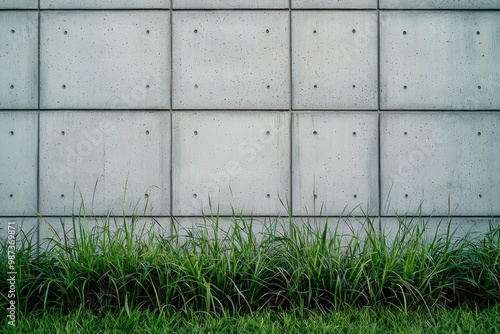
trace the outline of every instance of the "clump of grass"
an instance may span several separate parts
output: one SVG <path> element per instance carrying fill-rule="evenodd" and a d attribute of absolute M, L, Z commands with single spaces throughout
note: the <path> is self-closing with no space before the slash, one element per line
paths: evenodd
<path fill-rule="evenodd" d="M 46 241 L 45 248 L 38 254 L 32 250 L 32 243 L 18 250 L 17 265 L 18 311 L 23 314 L 51 311 L 59 313 L 89 310 L 95 313 L 107 311 L 129 313 L 136 308 L 166 312 L 229 314 L 271 310 L 292 310 L 301 314 L 316 310 L 326 311 L 368 306 L 391 306 L 405 311 L 436 306 L 454 307 L 463 304 L 482 307 L 498 303 L 500 299 L 500 232 L 497 226 L 491 226 L 490 232 L 483 236 L 467 235 L 463 238 L 454 238 L 450 223 L 446 234 L 429 234 L 426 221 L 412 222 L 401 217 L 396 234 L 382 233 L 370 218 L 355 223 L 362 228 L 352 228 L 346 233 L 344 228 L 350 221 L 327 222 L 321 227 L 306 223 L 293 223 L 284 218 L 264 221 L 266 232 L 256 233 L 253 220 L 236 216 L 232 218 L 232 227 L 228 230 L 221 228 L 219 217 L 206 217 L 203 224 L 195 229 L 181 230 L 175 226 L 173 235 L 157 233 L 153 227 L 139 223 L 139 217 L 91 219 L 74 216 L 68 227 L 61 221 L 62 232 L 53 229 L 54 237 Z M 3 251 L 0 269 L 1 308 L 7 308 L 7 269 Z"/>

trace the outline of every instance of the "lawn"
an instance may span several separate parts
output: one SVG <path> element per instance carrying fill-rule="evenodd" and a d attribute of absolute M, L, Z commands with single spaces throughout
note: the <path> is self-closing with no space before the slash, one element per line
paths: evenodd
<path fill-rule="evenodd" d="M 222 228 L 218 217 L 209 218 L 198 228 L 175 231 L 174 236 L 164 235 L 134 219 L 102 218 L 90 221 L 85 217 L 74 217 L 71 223 L 44 243 L 44 249 L 38 253 L 28 238 L 18 241 L 15 263 L 16 277 L 16 331 L 5 323 L 0 332 L 37 333 L 215 333 L 221 332 L 234 333 L 369 333 L 373 332 L 402 333 L 496 333 L 500 323 L 500 228 L 492 223 L 489 233 L 456 237 L 449 221 L 443 221 L 446 233 L 439 233 L 423 219 L 400 219 L 398 231 L 383 231 L 369 218 L 343 224 L 335 222 L 318 225 L 293 223 L 285 218 L 267 222 L 265 231 L 257 233 L 252 220 L 234 216 L 230 229 Z M 7 250 L 8 244 L 4 241 L 0 269 L 1 308 L 5 311 L 11 301 Z"/>

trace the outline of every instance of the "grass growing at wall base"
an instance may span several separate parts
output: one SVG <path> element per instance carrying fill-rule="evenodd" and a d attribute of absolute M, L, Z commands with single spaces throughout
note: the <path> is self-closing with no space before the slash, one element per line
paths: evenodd
<path fill-rule="evenodd" d="M 299 316 L 315 313 L 339 312 L 345 310 L 386 307 L 403 311 L 422 310 L 430 314 L 431 309 L 464 306 L 479 310 L 496 305 L 500 300 L 500 229 L 492 225 L 489 233 L 479 236 L 468 235 L 463 238 L 454 238 L 450 227 L 445 235 L 427 235 L 425 220 L 415 224 L 401 218 L 399 231 L 391 236 L 382 234 L 369 218 L 361 222 L 363 228 L 346 233 L 336 224 L 327 224 L 320 228 L 306 224 L 294 225 L 286 219 L 269 222 L 266 233 L 255 234 L 252 219 L 233 217 L 233 228 L 228 231 L 220 229 L 218 217 L 207 218 L 203 227 L 166 236 L 138 224 L 137 218 L 115 222 L 111 217 L 90 224 L 86 217 L 73 217 L 72 222 L 50 240 L 49 248 L 37 255 L 28 241 L 17 245 L 17 308 L 19 317 L 49 313 L 60 315 L 89 312 L 96 315 L 115 314 L 131 314 L 136 310 L 185 315 L 209 314 L 220 316 L 255 314 L 261 312 L 290 312 Z M 7 263 L 4 243 L 0 261 L 0 307 L 5 310 L 8 304 Z"/>

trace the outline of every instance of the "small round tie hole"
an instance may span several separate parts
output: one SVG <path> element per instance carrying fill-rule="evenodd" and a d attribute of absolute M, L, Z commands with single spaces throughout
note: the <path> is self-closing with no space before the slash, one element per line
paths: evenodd
<path fill-rule="evenodd" d="M 146 34 L 149 34 L 151 32 L 148 30 L 146 30 Z"/>
<path fill-rule="evenodd" d="M 352 29 L 352 32 L 353 34 L 356 33 L 356 29 Z"/>
<path fill-rule="evenodd" d="M 14 89 L 14 85 L 10 85 L 10 89 Z"/>
<path fill-rule="evenodd" d="M 314 85 L 314 88 L 317 88 L 317 85 Z"/>
<path fill-rule="evenodd" d="M 269 33 L 271 31 L 268 29 L 266 29 L 266 33 Z"/>
<path fill-rule="evenodd" d="M 146 85 L 146 88 L 149 89 L 151 87 L 148 85 Z"/>
<path fill-rule="evenodd" d="M 63 198 L 66 196 L 63 194 L 61 194 L 60 197 Z"/>
<path fill-rule="evenodd" d="M 403 35 L 407 35 L 407 32 L 405 31 L 403 31 Z"/>
<path fill-rule="evenodd" d="M 477 31 L 476 34 L 479 35 L 480 35 L 480 31 Z"/>
<path fill-rule="evenodd" d="M 407 88 L 406 84 L 404 87 L 403 85 L 403 89 L 406 90 Z"/>
<path fill-rule="evenodd" d="M 270 131 L 266 131 L 266 135 L 270 135 Z"/>
<path fill-rule="evenodd" d="M 13 194 L 10 194 L 9 197 L 12 198 L 13 198 Z"/>
<path fill-rule="evenodd" d="M 15 33 L 15 29 L 14 31 L 12 28 L 11 33 Z"/>
<path fill-rule="evenodd" d="M 196 29 L 194 29 L 194 33 L 197 34 L 198 32 L 198 30 Z"/>
<path fill-rule="evenodd" d="M 194 135 L 198 135 L 198 131 L 194 131 Z"/>
<path fill-rule="evenodd" d="M 351 133 L 354 135 L 352 136 L 356 136 L 357 133 L 355 132 Z"/>
<path fill-rule="evenodd" d="M 146 193 L 145 196 L 147 198 L 149 198 L 149 194 Z"/>
<path fill-rule="evenodd" d="M 14 135 L 14 131 L 11 131 L 9 132 L 12 137 Z"/>
<path fill-rule="evenodd" d="M 313 135 L 317 135 L 317 131 L 313 131 Z"/>
<path fill-rule="evenodd" d="M 270 89 L 270 85 L 267 85 L 267 89 Z"/>
<path fill-rule="evenodd" d="M 482 198 L 482 195 L 480 193 L 479 198 Z"/>
<path fill-rule="evenodd" d="M 408 194 L 405 194 L 405 198 L 408 198 L 409 197 Z"/>
<path fill-rule="evenodd" d="M 405 130 L 404 135 L 406 136 L 408 134 Z"/>
<path fill-rule="evenodd" d="M 356 85 L 352 85 L 352 88 L 356 88 Z"/>
<path fill-rule="evenodd" d="M 150 134 L 149 130 L 146 130 L 145 134 L 146 132 L 146 135 L 148 135 Z"/>
<path fill-rule="evenodd" d="M 478 132 L 477 135 L 480 136 L 483 134 L 480 132 Z"/>
<path fill-rule="evenodd" d="M 62 88 L 65 89 L 66 87 L 65 83 L 64 85 L 63 83 Z"/>
<path fill-rule="evenodd" d="M 198 88 L 198 85 L 196 84 L 195 83 L 194 88 Z"/>
<path fill-rule="evenodd" d="M 65 35 L 69 34 L 68 33 L 65 29 L 64 34 Z"/>
<path fill-rule="evenodd" d="M 353 198 L 356 199 L 357 197 L 356 193 L 355 195 L 354 193 Z"/>
<path fill-rule="evenodd" d="M 479 86 L 476 88 L 480 89 L 483 87 Z"/>
<path fill-rule="evenodd" d="M 65 131 L 61 131 L 61 135 L 65 136 L 63 135 L 65 135 Z"/>
<path fill-rule="evenodd" d="M 270 194 L 267 194 L 266 197 L 269 198 L 271 197 Z"/>
<path fill-rule="evenodd" d="M 193 194 L 193 198 L 197 198 L 197 194 L 195 194 L 197 193 Z"/>
<path fill-rule="evenodd" d="M 314 194 L 314 198 L 317 199 L 318 195 L 316 194 Z"/>
<path fill-rule="evenodd" d="M 316 34 L 317 32 L 317 30 L 313 30 L 313 34 Z"/>

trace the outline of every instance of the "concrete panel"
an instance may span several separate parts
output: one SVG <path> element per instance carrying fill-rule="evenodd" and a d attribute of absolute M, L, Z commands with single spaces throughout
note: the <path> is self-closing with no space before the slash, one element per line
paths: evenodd
<path fill-rule="evenodd" d="M 132 235 L 135 240 L 139 239 L 146 242 L 150 241 L 154 242 L 158 241 L 158 238 L 149 239 L 153 234 L 160 238 L 169 236 L 171 227 L 171 218 L 157 218 L 137 217 L 133 226 L 131 217 L 82 217 L 76 216 L 74 217 L 57 217 L 43 218 L 40 222 L 39 228 L 40 246 L 40 250 L 47 250 L 55 246 L 56 242 L 64 242 L 64 231 L 66 231 L 66 235 L 68 242 L 73 243 L 75 239 L 74 231 L 80 240 L 83 232 L 85 236 L 91 235 L 95 237 L 99 236 L 103 237 L 104 231 L 109 231 L 113 237 L 124 239 L 124 222 L 127 223 L 128 232 Z M 121 232 L 117 236 L 117 230 Z"/>
<path fill-rule="evenodd" d="M 294 115 L 293 128 L 293 171 L 292 175 L 293 183 L 293 214 L 303 216 L 314 215 L 329 216 L 378 214 L 378 115 L 374 113 L 302 113 Z"/>
<path fill-rule="evenodd" d="M 2 81 L 0 84 L 0 109 L 35 109 L 38 105 L 38 15 L 36 11 L 2 11 L 0 14 L 0 66 L 2 73 Z"/>
<path fill-rule="evenodd" d="M 38 218 L 16 218 L 0 218 L 0 242 L 8 241 L 10 246 L 11 245 L 15 246 L 17 251 L 18 250 L 31 246 L 33 251 L 36 251 L 37 247 L 38 239 L 37 231 L 38 231 Z M 15 241 L 9 238 L 10 234 L 15 236 Z"/>
<path fill-rule="evenodd" d="M 426 113 L 406 113 L 383 114 L 381 120 L 381 189 L 384 213 L 391 215 L 395 213 L 402 215 L 443 215 L 487 216 L 500 214 L 500 158 L 498 146 L 500 139 L 500 113 L 431 112 Z"/>
<path fill-rule="evenodd" d="M 404 236 L 408 238 L 411 236 L 410 231 L 417 226 L 425 229 L 424 236 L 427 240 L 431 240 L 436 236 L 443 238 L 449 237 L 451 241 L 456 241 L 465 237 L 472 238 L 480 238 L 490 231 L 490 228 L 498 228 L 500 225 L 500 220 L 492 218 L 435 218 L 417 217 L 413 218 L 409 217 L 407 218 L 382 218 L 381 223 L 382 232 L 390 240 L 394 240 L 398 235 L 398 231 L 400 238 Z"/>
<path fill-rule="evenodd" d="M 0 117 L 0 216 L 36 216 L 37 204 L 37 166 L 38 132 L 38 117 L 37 112 L 9 112 L 1 111 Z"/>
<path fill-rule="evenodd" d="M 500 108 L 500 66 L 500 44 L 497 37 L 500 32 L 500 12 L 474 11 L 420 12 L 381 12 L 381 35 L 380 39 L 381 69 L 381 109 L 441 109 L 484 110 Z"/>
<path fill-rule="evenodd" d="M 202 0 L 173 0 L 173 8 L 176 9 L 238 9 L 265 8 L 273 8 L 277 9 L 289 7 L 289 0 L 214 0 L 210 1 Z"/>
<path fill-rule="evenodd" d="M 273 216 L 286 214 L 289 193 L 290 177 L 290 145 L 289 141 L 290 115 L 286 113 L 254 112 L 205 112 L 173 113 L 173 209 L 174 215 L 184 216 L 217 213 L 228 216 L 232 215 L 234 210 L 236 214 Z"/>
<path fill-rule="evenodd" d="M 292 13 L 293 87 L 293 107 L 301 109 L 377 109 L 378 105 L 377 82 L 378 78 L 377 65 L 377 13 L 365 11 L 299 11 Z"/>
<path fill-rule="evenodd" d="M 361 9 L 366 8 L 377 9 L 377 0 L 291 0 L 292 8 L 328 8 L 334 9 L 335 8 L 343 8 Z"/>
<path fill-rule="evenodd" d="M 38 0 L 0 0 L 0 9 L 37 9 L 38 7 Z M 0 22 L 4 20 L 0 20 L 0 21 Z"/>
<path fill-rule="evenodd" d="M 289 11 L 181 11 L 173 13 L 173 109 L 288 109 L 290 105 L 289 32 Z"/>
<path fill-rule="evenodd" d="M 99 112 L 44 112 L 40 117 L 40 209 L 42 214 L 60 216 L 80 213 L 80 206 L 83 198 L 87 215 L 128 214 L 139 214 L 168 215 L 170 211 L 170 181 L 169 177 L 170 163 L 170 114 L 166 112 Z"/>
<path fill-rule="evenodd" d="M 170 8 L 170 0 L 143 0 L 135 2 L 123 0 L 52 0 L 40 0 L 40 8 L 45 9 L 115 9 L 139 9 L 162 8 Z"/>
<path fill-rule="evenodd" d="M 169 12 L 163 11 L 57 11 L 41 13 L 41 108 L 100 109 L 144 109 L 169 108 L 170 63 L 169 58 Z"/>
<path fill-rule="evenodd" d="M 454 0 L 421 0 L 417 1 L 413 0 L 380 0 L 380 8 L 397 9 L 500 9 L 500 2 L 497 0 L 459 0 L 461 1 Z"/>

